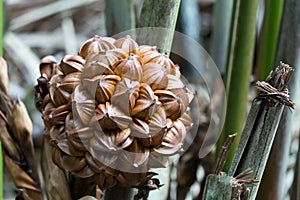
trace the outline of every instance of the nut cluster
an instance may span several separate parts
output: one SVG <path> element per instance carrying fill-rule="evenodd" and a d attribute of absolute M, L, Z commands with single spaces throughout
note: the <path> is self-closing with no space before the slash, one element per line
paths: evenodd
<path fill-rule="evenodd" d="M 147 171 L 151 168 L 164 167 L 169 156 L 173 155 L 181 151 L 187 131 L 191 128 L 192 124 L 188 111 L 193 95 L 181 80 L 179 68 L 165 55 L 158 52 L 156 47 L 144 45 L 139 46 L 129 35 L 117 40 L 107 37 L 94 36 L 82 45 L 78 55 L 66 55 L 54 69 L 54 61 L 48 57 L 47 61 L 42 61 L 40 68 L 42 76 L 38 79 L 37 94 L 41 101 L 39 105 L 46 128 L 46 135 L 50 135 L 50 140 L 53 145 L 52 152 L 53 161 L 61 168 L 70 172 L 79 177 L 93 179 L 103 190 L 117 184 L 129 187 L 136 187 L 147 178 Z"/>

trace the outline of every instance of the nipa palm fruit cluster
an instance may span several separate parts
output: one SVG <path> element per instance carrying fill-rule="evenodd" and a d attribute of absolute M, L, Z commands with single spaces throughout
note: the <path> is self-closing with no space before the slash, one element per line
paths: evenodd
<path fill-rule="evenodd" d="M 96 182 L 101 189 L 107 189 L 117 183 L 127 187 L 137 187 L 149 177 L 147 173 L 150 168 L 160 168 L 166 165 L 168 157 L 181 151 L 185 137 L 192 124 L 188 111 L 193 95 L 181 80 L 179 68 L 165 55 L 158 52 L 156 47 L 144 45 L 139 46 L 129 35 L 117 40 L 107 37 L 94 36 L 82 45 L 78 55 L 66 55 L 54 69 L 55 61 L 50 57 L 43 58 L 40 66 L 41 76 L 36 87 L 38 100 L 37 107 L 41 110 L 46 130 L 46 135 L 49 135 L 52 146 L 52 159 L 59 167 L 81 178 L 88 178 Z"/>

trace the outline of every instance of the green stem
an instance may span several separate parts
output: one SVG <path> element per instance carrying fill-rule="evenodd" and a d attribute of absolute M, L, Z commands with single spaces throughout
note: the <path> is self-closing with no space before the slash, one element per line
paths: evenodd
<path fill-rule="evenodd" d="M 162 52 L 170 53 L 173 38 L 173 34 L 175 29 L 179 8 L 181 0 L 144 0 L 139 22 L 138 25 L 139 28 L 148 27 L 150 28 L 146 31 L 142 31 L 136 35 L 140 36 L 138 38 L 139 44 L 142 44 L 157 45 L 159 44 Z M 169 31 L 162 31 L 161 34 L 153 34 L 154 29 L 158 27 L 165 28 Z"/>
<path fill-rule="evenodd" d="M 107 35 L 110 36 L 117 34 L 121 32 L 135 28 L 134 4 L 133 0 L 105 0 L 105 9 L 106 25 Z"/>
<path fill-rule="evenodd" d="M 265 0 L 265 11 L 262 28 L 261 33 L 259 40 L 257 58 L 257 76 L 259 80 L 265 80 L 274 66 L 274 60 L 276 51 L 277 43 L 279 32 L 284 0 Z"/>
<path fill-rule="evenodd" d="M 234 5 L 235 8 L 233 17 L 231 38 L 229 56 L 228 56 L 226 76 L 225 81 L 228 99 L 227 102 L 227 112 L 223 132 L 218 145 L 220 148 L 228 136 L 233 133 L 238 133 L 231 151 L 224 169 L 227 171 L 231 163 L 240 138 L 246 116 L 250 75 L 253 65 L 253 61 L 255 38 L 256 17 L 258 6 L 258 0 L 235 0 Z"/>

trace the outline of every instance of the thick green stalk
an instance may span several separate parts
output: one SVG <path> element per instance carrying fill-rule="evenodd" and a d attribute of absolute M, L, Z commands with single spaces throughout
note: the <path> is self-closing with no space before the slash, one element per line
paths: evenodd
<path fill-rule="evenodd" d="M 106 27 L 107 35 L 110 36 L 114 35 L 127 30 L 134 29 L 135 27 L 135 19 L 134 4 L 133 0 L 105 0 L 105 7 Z"/>
<path fill-rule="evenodd" d="M 227 68 L 225 81 L 227 93 L 227 112 L 223 132 L 220 140 L 218 146 L 223 145 L 225 139 L 229 134 L 238 133 L 234 143 L 225 166 L 225 171 L 227 171 L 233 158 L 235 150 L 239 141 L 241 133 L 243 128 L 246 115 L 248 99 L 248 95 L 250 76 L 253 64 L 255 37 L 256 18 L 258 6 L 258 0 L 237 0 L 234 2 L 235 8 L 235 14 L 233 15 L 234 21 L 232 26 L 232 30 L 229 54 L 227 64 Z"/>
<path fill-rule="evenodd" d="M 232 61 L 233 50 L 233 46 L 235 41 L 237 25 L 237 18 L 239 11 L 240 10 L 236 8 L 239 7 L 240 1 L 238 0 L 234 0 L 232 4 L 232 10 L 230 26 L 229 33 L 228 50 L 226 59 L 225 63 L 226 63 L 224 82 L 227 94 L 225 95 L 228 95 L 229 82 L 231 75 L 232 67 L 233 66 L 229 65 L 229 61 Z M 216 146 L 216 152 L 215 161 L 217 161 L 217 157 L 220 153 L 222 150 L 223 145 L 228 137 L 229 133 L 225 134 L 223 132 L 220 136 Z M 224 111 L 226 111 L 227 104 L 222 103 L 224 104 L 222 106 Z"/>
<path fill-rule="evenodd" d="M 274 66 L 274 60 L 276 51 L 277 43 L 279 32 L 284 0 L 265 0 L 265 11 L 261 33 L 258 46 L 257 61 L 257 74 L 258 80 L 265 80 Z"/>
<path fill-rule="evenodd" d="M 2 57 L 3 52 L 2 48 L 3 48 L 2 42 L 3 34 L 3 4 L 2 0 L 0 0 L 0 57 Z M 3 165 L 2 150 L 2 146 L 0 141 L 0 199 L 4 198 L 3 197 Z"/>
<path fill-rule="evenodd" d="M 258 196 L 258 199 L 283 199 L 287 192 L 288 188 L 282 187 L 286 180 L 286 175 L 289 153 L 291 142 L 291 136 L 293 132 L 299 132 L 299 127 L 294 125 L 299 124 L 299 104 L 300 100 L 299 98 L 300 92 L 299 88 L 300 82 L 300 28 L 299 24 L 300 16 L 300 0 L 290 0 L 285 2 L 282 21 L 282 22 L 276 55 L 275 62 L 283 61 L 291 65 L 295 71 L 291 79 L 289 86 L 289 91 L 292 100 L 294 100 L 297 106 L 293 113 L 289 109 L 285 109 L 276 136 L 262 181 Z M 295 180 L 298 179 L 298 184 L 295 183 L 293 190 L 298 196 L 294 195 L 291 199 L 300 199 L 300 183 L 299 174 L 295 176 Z M 300 166 L 298 163 L 298 170 Z M 264 191 L 268 190 L 268 192 Z"/>
<path fill-rule="evenodd" d="M 142 31 L 138 33 L 138 40 L 139 44 L 151 44 L 155 45 L 154 43 L 160 47 L 161 51 L 168 53 L 170 53 L 173 37 L 173 33 L 170 33 L 175 30 L 176 23 L 180 4 L 181 0 L 144 0 L 139 22 L 138 25 L 139 28 L 148 27 L 147 31 Z M 161 34 L 154 34 L 158 32 L 154 29 L 158 27 L 165 28 L 170 31 L 162 31 Z"/>

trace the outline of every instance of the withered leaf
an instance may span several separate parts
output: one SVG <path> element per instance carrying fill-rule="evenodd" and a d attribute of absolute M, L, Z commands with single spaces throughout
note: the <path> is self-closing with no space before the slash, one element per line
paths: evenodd
<path fill-rule="evenodd" d="M 94 174 L 95 176 L 95 172 L 87 165 L 82 169 L 80 170 L 75 172 L 75 174 L 77 177 L 84 178 L 88 178 L 93 176 Z"/>
<path fill-rule="evenodd" d="M 66 177 L 62 169 L 58 168 L 57 166 L 53 165 L 53 169 L 49 172 L 49 180 L 45 183 L 46 193 L 48 197 L 48 199 L 58 199 L 70 200 L 72 199 L 71 196 L 69 189 L 68 183 L 66 179 Z"/>
<path fill-rule="evenodd" d="M 4 149 L 7 151 L 8 155 L 16 161 L 18 161 L 20 162 L 22 158 L 22 155 L 18 148 L 17 149 L 16 144 L 15 142 L 10 135 L 7 129 L 6 124 L 2 118 L 0 116 L 0 140 L 2 144 Z"/>
<path fill-rule="evenodd" d="M 118 48 L 119 49 L 114 49 L 108 50 L 100 55 L 102 56 L 101 58 L 101 62 L 102 62 L 109 65 L 111 67 L 115 65 L 120 59 L 124 59 L 128 57 L 129 53 L 122 49 Z"/>
<path fill-rule="evenodd" d="M 37 187 L 34 180 L 25 172 L 24 172 L 22 168 L 15 163 L 10 157 L 5 154 L 3 154 L 3 156 L 4 162 L 8 170 L 11 175 L 16 186 L 18 188 L 22 189 L 22 188 L 35 191 L 40 192 L 40 191 Z"/>
<path fill-rule="evenodd" d="M 105 167 L 102 163 L 98 162 L 95 161 L 92 156 L 89 152 L 85 152 L 85 158 L 89 167 L 94 171 L 97 173 L 100 173 L 104 171 L 106 167 L 106 165 Z"/>
<path fill-rule="evenodd" d="M 31 120 L 24 104 L 21 100 L 17 100 L 13 108 L 12 115 L 12 126 L 15 137 L 17 140 L 21 150 L 22 151 L 29 166 L 32 171 L 32 176 L 34 180 L 38 182 L 38 173 L 36 164 L 36 160 L 33 143 L 32 138 L 32 129 L 33 129 Z"/>
<path fill-rule="evenodd" d="M 150 135 L 155 135 L 162 132 L 165 132 L 167 127 L 166 115 L 164 109 L 162 107 L 158 107 L 157 111 L 154 114 L 149 120 Z"/>
<path fill-rule="evenodd" d="M 5 60 L 1 57 L 0 58 L 0 90 L 4 92 L 7 96 L 8 94 L 8 81 L 9 81 L 8 77 L 7 64 Z"/>

